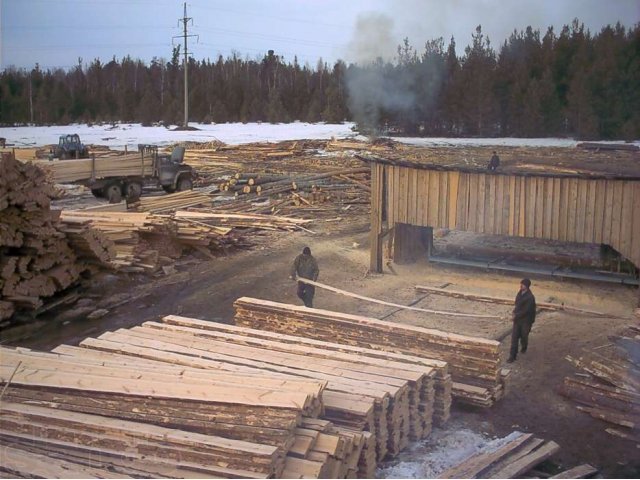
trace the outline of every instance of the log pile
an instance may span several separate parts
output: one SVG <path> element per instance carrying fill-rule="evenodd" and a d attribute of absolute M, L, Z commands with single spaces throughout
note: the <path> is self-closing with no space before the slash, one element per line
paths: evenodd
<path fill-rule="evenodd" d="M 59 230 L 59 212 L 50 210 L 50 199 L 56 195 L 54 187 L 47 182 L 45 173 L 33 164 L 24 164 L 15 160 L 11 155 L 3 154 L 0 163 L 0 321 L 11 318 L 14 312 L 18 310 L 33 312 L 42 307 L 45 300 L 66 289 L 77 282 L 83 269 L 63 232 Z"/>
<path fill-rule="evenodd" d="M 146 322 L 142 326 L 105 333 L 98 338 L 86 338 L 79 347 L 61 345 L 49 353 L 18 349 L 0 348 L 0 387 L 5 387 L 0 420 L 0 448 L 11 448 L 9 460 L 0 467 L 11 473 L 25 473 L 24 459 L 35 454 L 38 471 L 47 471 L 47 457 L 52 457 L 50 468 L 81 472 L 84 467 L 103 468 L 129 476 L 195 477 L 194 471 L 215 477 L 372 478 L 378 461 L 394 456 L 410 442 L 430 435 L 433 412 L 435 368 L 409 356 L 353 348 L 240 327 L 171 316 L 161 322 Z"/>
<path fill-rule="evenodd" d="M 51 180 L 57 183 L 66 183 L 94 178 L 98 178 L 128 176 L 150 176 L 153 170 L 153 157 L 149 156 L 144 156 L 139 153 L 125 155 L 101 157 L 97 158 L 48 161 L 35 161 L 34 163 L 49 173 Z"/>
<path fill-rule="evenodd" d="M 554 442 L 535 438 L 532 434 L 516 433 L 511 435 L 508 442 L 494 451 L 479 453 L 471 456 L 459 464 L 441 473 L 437 478 L 458 478 L 462 479 L 483 478 L 518 478 L 559 451 L 560 447 Z"/>
<path fill-rule="evenodd" d="M 504 396 L 507 380 L 501 368 L 502 362 L 499 342 L 491 340 L 448 333 L 436 330 L 387 322 L 371 318 L 317 309 L 313 309 L 244 297 L 235 302 L 236 324 L 250 327 L 373 349 L 393 352 L 447 362 L 453 381 L 453 398 L 461 402 L 482 407 L 489 407 Z M 440 412 L 446 418 L 448 412 Z"/>
<path fill-rule="evenodd" d="M 577 408 L 595 418 L 602 420 L 611 426 L 605 429 L 610 434 L 640 444 L 640 326 L 631 325 L 619 335 L 611 336 L 611 348 L 603 354 L 594 350 L 578 358 L 567 356 L 567 360 L 581 371 L 574 376 L 565 377 L 560 393 L 579 404 Z"/>

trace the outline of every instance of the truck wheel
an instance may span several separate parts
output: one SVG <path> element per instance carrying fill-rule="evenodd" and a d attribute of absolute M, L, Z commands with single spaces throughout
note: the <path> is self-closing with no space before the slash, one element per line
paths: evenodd
<path fill-rule="evenodd" d="M 166 193 L 173 193 L 177 190 L 172 186 L 174 185 L 163 185 L 162 188 Z"/>
<path fill-rule="evenodd" d="M 103 198 L 103 193 L 102 189 L 91 189 L 92 194 L 97 198 Z"/>
<path fill-rule="evenodd" d="M 193 187 L 193 183 L 190 177 L 186 176 L 182 176 L 178 181 L 177 188 L 178 191 L 182 191 L 191 190 Z"/>
<path fill-rule="evenodd" d="M 142 185 L 136 182 L 132 182 L 127 184 L 125 188 L 126 190 L 126 198 L 130 201 L 135 201 L 139 199 L 141 195 L 142 191 Z"/>
<path fill-rule="evenodd" d="M 108 199 L 109 203 L 120 203 L 122 200 L 122 190 L 118 184 L 111 184 L 105 187 L 104 193 L 104 197 Z"/>

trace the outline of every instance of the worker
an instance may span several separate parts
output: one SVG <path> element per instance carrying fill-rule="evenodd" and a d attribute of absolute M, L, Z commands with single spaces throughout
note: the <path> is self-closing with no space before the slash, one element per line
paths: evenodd
<path fill-rule="evenodd" d="M 290 278 L 295 281 L 298 278 L 304 278 L 316 281 L 318 277 L 319 271 L 318 265 L 315 259 L 311 254 L 311 249 L 307 246 L 305 246 L 301 254 L 296 257 L 292 266 Z M 313 299 L 315 291 L 315 287 L 298 280 L 297 295 L 303 302 L 305 306 L 311 308 L 313 307 Z"/>
<path fill-rule="evenodd" d="M 520 353 L 526 353 L 528 346 L 528 339 L 529 333 L 535 320 L 536 310 L 536 305 L 535 298 L 530 289 L 531 283 L 530 279 L 525 278 L 520 281 L 520 288 L 515 299 L 515 304 L 512 316 L 513 327 L 512 331 L 510 355 L 507 362 L 511 363 L 515 361 L 517 357 L 519 342 L 521 346 Z"/>
<path fill-rule="evenodd" d="M 500 164 L 500 160 L 496 152 L 497 151 L 493 151 L 493 154 L 487 167 L 488 170 L 494 172 L 492 171 L 496 171 Z"/>

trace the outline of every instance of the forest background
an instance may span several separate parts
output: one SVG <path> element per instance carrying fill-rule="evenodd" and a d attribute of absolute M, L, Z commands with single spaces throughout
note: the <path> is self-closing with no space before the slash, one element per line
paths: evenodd
<path fill-rule="evenodd" d="M 417 49 L 405 38 L 392 61 L 379 60 L 365 65 L 337 62 L 330 66 L 320 58 L 315 66 L 285 61 L 271 49 L 261 58 L 251 59 L 235 54 L 226 58 L 189 60 L 189 121 L 205 123 L 250 122 L 261 121 L 275 123 L 298 121 L 336 123 L 354 120 L 362 133 L 465 137 L 572 137 L 582 139 L 640 139 L 640 24 L 628 29 L 620 25 L 608 26 L 593 35 L 577 19 L 557 33 L 550 27 L 544 35 L 530 27 L 512 34 L 496 51 L 478 25 L 462 55 L 457 57 L 455 40 L 434 39 Z M 24 69 L 8 68 L 0 72 L 0 125 L 128 122 L 175 124 L 182 123 L 184 75 L 179 48 L 175 47 L 169 60 L 154 58 L 149 64 L 128 56 L 105 63 L 97 59 L 87 63 L 80 58 L 72 69 Z"/>

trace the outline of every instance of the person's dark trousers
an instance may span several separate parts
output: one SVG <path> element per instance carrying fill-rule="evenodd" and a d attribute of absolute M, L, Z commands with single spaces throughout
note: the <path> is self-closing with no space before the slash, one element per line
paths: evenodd
<path fill-rule="evenodd" d="M 313 307 L 313 299 L 315 292 L 315 287 L 311 285 L 306 284 L 302 282 L 298 282 L 297 296 L 303 301 L 305 306 L 311 308 Z"/>
<path fill-rule="evenodd" d="M 530 323 L 522 322 L 524 323 L 514 322 L 512 332 L 511 342 L 510 357 L 508 358 L 515 360 L 517 357 L 519 342 L 522 348 L 521 352 L 526 352 L 528 345 L 528 338 L 531 327 Z"/>

